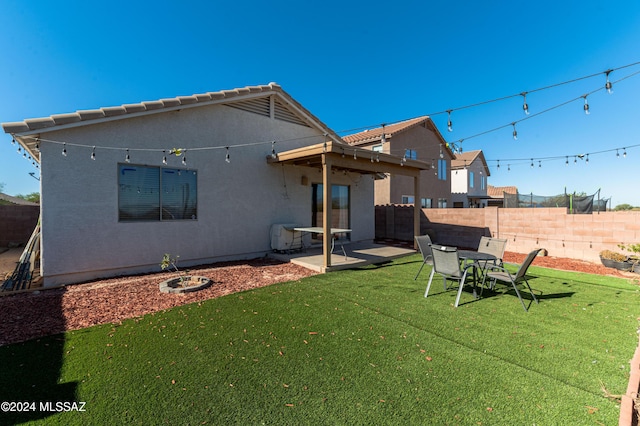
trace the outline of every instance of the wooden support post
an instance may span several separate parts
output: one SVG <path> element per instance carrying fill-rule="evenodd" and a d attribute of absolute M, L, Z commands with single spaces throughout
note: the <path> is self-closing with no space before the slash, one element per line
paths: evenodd
<path fill-rule="evenodd" d="M 331 247 L 332 237 L 331 233 L 332 215 L 332 194 L 331 171 L 332 166 L 330 158 L 326 154 L 322 154 L 323 176 L 323 245 L 323 256 L 324 260 L 323 264 L 325 269 L 331 266 Z"/>
<path fill-rule="evenodd" d="M 420 173 L 418 173 L 417 176 L 414 176 L 414 236 L 420 236 L 420 227 L 421 209 L 420 186 Z M 416 241 L 414 237 L 414 249 L 418 249 Z"/>

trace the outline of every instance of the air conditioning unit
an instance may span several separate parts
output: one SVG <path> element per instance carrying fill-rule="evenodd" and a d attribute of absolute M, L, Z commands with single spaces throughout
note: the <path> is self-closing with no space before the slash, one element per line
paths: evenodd
<path fill-rule="evenodd" d="M 278 252 L 287 252 L 297 250 L 301 250 L 303 247 L 301 233 L 293 230 L 293 228 L 297 227 L 297 224 L 274 224 L 271 226 L 270 235 L 271 249 Z"/>

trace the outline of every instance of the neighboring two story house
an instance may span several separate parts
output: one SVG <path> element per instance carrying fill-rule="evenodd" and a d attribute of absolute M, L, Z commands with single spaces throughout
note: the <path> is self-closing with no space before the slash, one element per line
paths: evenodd
<path fill-rule="evenodd" d="M 451 192 L 450 169 L 454 155 L 430 117 L 424 116 L 363 131 L 355 134 L 344 136 L 342 140 L 353 146 L 372 150 L 370 161 L 376 161 L 376 152 L 390 154 L 412 160 L 418 160 L 423 161 L 431 165 L 431 169 L 421 173 L 420 190 L 420 204 L 422 208 L 442 208 L 451 207 Z M 398 204 L 413 204 L 415 200 L 413 193 L 413 182 L 411 177 L 390 174 L 386 179 L 378 179 L 375 183 L 375 205 Z"/>
<path fill-rule="evenodd" d="M 454 208 L 477 208 L 486 207 L 490 197 L 487 194 L 487 180 L 490 172 L 483 154 L 481 150 L 476 150 L 463 153 L 457 154 L 451 164 L 451 195 Z"/>

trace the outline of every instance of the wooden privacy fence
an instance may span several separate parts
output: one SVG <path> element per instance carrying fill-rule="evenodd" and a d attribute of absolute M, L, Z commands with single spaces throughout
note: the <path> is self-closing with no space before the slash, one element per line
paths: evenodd
<path fill-rule="evenodd" d="M 599 261 L 599 252 L 606 249 L 620 251 L 618 244 L 640 243 L 640 211 L 628 211 L 604 212 L 590 214 L 568 215 L 565 208 L 508 208 L 489 207 L 480 209 L 421 209 L 421 234 L 429 234 L 436 243 L 471 248 L 476 248 L 481 236 L 489 236 L 508 239 L 506 251 L 525 253 L 540 247 L 547 249 L 550 256 L 571 258 L 595 262 Z M 412 241 L 413 205 L 385 205 L 375 207 L 376 238 Z"/>

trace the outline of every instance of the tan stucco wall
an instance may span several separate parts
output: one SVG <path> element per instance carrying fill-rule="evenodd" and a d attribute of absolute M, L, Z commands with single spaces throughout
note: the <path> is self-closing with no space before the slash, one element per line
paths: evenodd
<path fill-rule="evenodd" d="M 225 147 L 277 140 L 276 150 L 281 151 L 322 142 L 324 138 L 320 131 L 221 105 L 211 105 L 47 133 L 46 139 L 67 142 L 67 157 L 61 155 L 62 145 L 43 142 L 41 146 L 42 192 L 42 266 L 45 286 L 77 282 L 99 277 L 138 272 L 157 271 L 164 252 L 180 256 L 180 266 L 224 260 L 250 258 L 264 255 L 270 251 L 269 229 L 273 223 L 297 223 L 307 226 L 311 223 L 311 185 L 302 185 L 302 176 L 307 176 L 312 183 L 320 174 L 317 169 L 267 164 L 266 157 L 272 152 L 270 143 L 230 149 L 231 164 L 225 163 Z M 186 148 L 187 167 L 198 172 L 198 219 L 191 221 L 118 223 L 117 164 L 124 162 L 125 148 L 130 148 L 131 164 L 162 166 L 162 152 L 138 152 L 134 148 L 173 148 Z M 351 185 L 352 241 L 374 239 L 373 181 L 370 176 L 336 176 L 335 182 Z M 169 167 L 182 168 L 181 157 L 169 156 Z M 95 160 L 90 160 L 91 148 L 77 147 L 73 143 L 98 147 Z M 199 147 L 220 147 L 224 149 L 188 151 Z M 100 147 L 121 147 L 123 151 L 100 149 Z"/>

